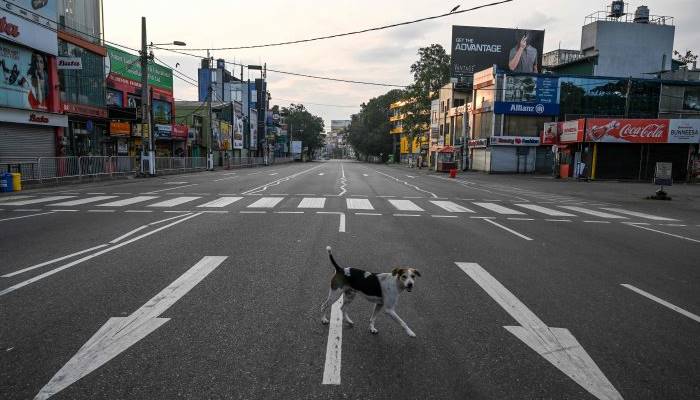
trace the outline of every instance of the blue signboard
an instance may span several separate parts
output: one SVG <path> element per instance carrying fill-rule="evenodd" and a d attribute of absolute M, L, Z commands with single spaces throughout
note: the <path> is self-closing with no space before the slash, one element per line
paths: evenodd
<path fill-rule="evenodd" d="M 521 76 L 506 76 L 505 88 L 503 97 L 504 101 L 497 101 L 494 105 L 494 112 L 498 114 L 533 115 L 559 115 L 558 92 L 559 81 L 557 77 Z"/>

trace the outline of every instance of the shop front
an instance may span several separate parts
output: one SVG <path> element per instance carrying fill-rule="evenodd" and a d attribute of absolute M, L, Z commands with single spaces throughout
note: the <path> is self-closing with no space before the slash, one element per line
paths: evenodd
<path fill-rule="evenodd" d="M 657 162 L 672 163 L 673 181 L 687 181 L 690 177 L 691 165 L 697 154 L 700 141 L 700 119 L 586 119 L 585 141 L 592 146 L 593 166 L 589 176 L 595 179 L 615 179 L 648 180 L 653 179 Z"/>
<path fill-rule="evenodd" d="M 109 123 L 107 110 L 104 108 L 72 103 L 63 103 L 63 109 L 68 117 L 67 141 L 66 154 L 70 156 L 95 156 L 110 155 L 111 150 L 116 146 L 113 140 L 108 133 L 108 129 Z"/>
<path fill-rule="evenodd" d="M 172 144 L 172 125 L 159 124 L 155 124 L 153 130 L 155 145 L 155 149 L 156 157 L 173 157 Z"/>
<path fill-rule="evenodd" d="M 174 124 L 172 128 L 171 139 L 172 137 L 172 152 L 175 157 L 185 157 L 187 154 L 187 142 L 189 130 L 187 125 L 179 124 Z"/>
<path fill-rule="evenodd" d="M 555 148 L 555 171 L 560 178 L 578 177 L 577 172 L 581 172 L 583 168 L 580 165 L 583 146 L 585 126 L 585 119 L 579 119 L 560 123 L 558 143 Z"/>
<path fill-rule="evenodd" d="M 132 128 L 130 123 L 128 122 L 111 121 L 109 124 L 109 134 L 112 140 L 113 147 L 109 150 L 112 150 L 106 155 L 121 156 L 129 156 L 129 143 L 130 141 Z"/>
<path fill-rule="evenodd" d="M 469 169 L 473 170 L 486 172 L 490 170 L 490 155 L 487 149 L 488 143 L 488 139 L 483 138 L 481 139 L 472 139 L 467 142 L 467 146 L 469 150 L 469 156 L 470 164 Z"/>

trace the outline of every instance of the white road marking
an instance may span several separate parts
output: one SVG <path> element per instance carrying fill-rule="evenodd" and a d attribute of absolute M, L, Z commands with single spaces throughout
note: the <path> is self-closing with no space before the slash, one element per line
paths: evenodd
<path fill-rule="evenodd" d="M 402 211 L 420 211 L 420 212 L 424 211 L 424 210 L 410 200 L 395 200 L 389 199 L 388 202 L 394 206 L 397 210 Z"/>
<path fill-rule="evenodd" d="M 102 201 L 112 199 L 118 196 L 98 196 L 96 197 L 92 197 L 83 199 L 73 200 L 65 202 L 57 203 L 49 205 L 51 206 L 72 206 L 85 204 Z"/>
<path fill-rule="evenodd" d="M 81 210 L 75 209 L 54 209 L 50 211 L 57 212 L 78 212 Z"/>
<path fill-rule="evenodd" d="M 193 211 L 187 210 L 167 210 L 162 212 L 167 213 L 181 213 L 179 214 L 186 213 L 190 213 Z"/>
<path fill-rule="evenodd" d="M 584 208 L 575 206 L 559 206 L 562 208 L 578 212 L 585 214 L 596 216 L 601 218 L 616 219 L 627 219 L 626 217 L 615 215 L 608 213 L 603 212 Z"/>
<path fill-rule="evenodd" d="M 419 217 L 422 215 L 416 214 L 393 214 L 393 216 L 398 217 Z"/>
<path fill-rule="evenodd" d="M 359 213 L 354 213 L 354 215 L 365 216 L 380 216 L 383 214 L 379 213 L 367 213 L 357 212 Z"/>
<path fill-rule="evenodd" d="M 507 215 L 524 215 L 524 213 L 516 210 L 512 209 L 496 204 L 489 202 L 474 202 L 474 204 L 478 206 L 500 214 Z"/>
<path fill-rule="evenodd" d="M 128 232 L 116 238 L 109 242 L 111 244 L 115 244 L 129 236 L 142 230 L 148 228 L 148 225 L 143 225 Z"/>
<path fill-rule="evenodd" d="M 643 226 L 639 226 L 639 224 L 635 224 L 629 223 L 631 224 L 626 224 L 626 225 L 654 232 L 673 237 L 693 242 L 698 243 L 700 243 L 700 240 L 690 238 L 683 236 L 657 230 Z"/>
<path fill-rule="evenodd" d="M 406 175 L 408 178 L 415 179 L 416 177 L 415 176 L 407 175 Z"/>
<path fill-rule="evenodd" d="M 339 228 L 339 232 L 343 233 L 346 232 L 346 218 L 345 213 L 341 212 L 317 212 L 317 214 L 332 214 L 339 215 L 340 217 Z"/>
<path fill-rule="evenodd" d="M 487 218 L 483 218 L 483 220 L 489 223 L 515 235 L 523 239 L 530 241 L 534 240 L 533 239 L 529 237 L 519 233 L 514 230 L 511 229 L 496 222 L 491 219 Z"/>
<path fill-rule="evenodd" d="M 265 214 L 268 212 L 266 211 L 241 211 L 238 213 L 245 214 Z"/>
<path fill-rule="evenodd" d="M 184 217 L 182 216 L 184 215 L 179 215 L 177 216 L 168 218 L 146 224 L 149 226 L 153 226 L 166 222 L 180 218 Z M 189 215 L 189 212 L 188 213 Z"/>
<path fill-rule="evenodd" d="M 120 195 L 131 195 L 134 193 L 128 192 L 118 192 L 113 194 Z"/>
<path fill-rule="evenodd" d="M 347 198 L 349 199 L 346 199 L 347 208 L 349 209 L 372 210 L 374 210 L 374 208 L 371 204 L 369 200 L 367 199 Z"/>
<path fill-rule="evenodd" d="M 269 187 L 278 185 L 289 180 L 316 169 L 320 168 L 323 165 L 319 165 L 302 171 L 297 172 L 293 174 L 276 180 L 259 186 L 248 190 L 242 193 L 244 195 L 254 194 L 258 192 L 266 191 Z"/>
<path fill-rule="evenodd" d="M 176 198 L 164 201 L 149 205 L 148 207 L 168 208 L 176 206 L 196 200 L 202 198 L 198 196 L 184 196 L 182 197 L 176 197 Z"/>
<path fill-rule="evenodd" d="M 347 181 L 345 173 L 343 164 L 342 163 L 340 164 L 341 168 L 341 177 L 339 180 L 341 185 L 340 186 L 340 191 L 338 195 L 336 196 L 340 197 L 346 194 L 347 192 L 346 185 L 347 187 Z"/>
<path fill-rule="evenodd" d="M 157 196 L 139 196 L 135 197 L 126 199 L 98 205 L 100 207 L 121 207 L 151 200 L 158 198 Z"/>
<path fill-rule="evenodd" d="M 514 319 L 521 325 L 503 327 L 521 340 L 536 352 L 598 399 L 606 399 L 611 400 L 622 399 L 621 395 L 609 381 L 591 358 L 568 329 L 549 327 L 542 321 L 513 294 L 478 264 L 458 262 L 457 266 L 461 269 L 480 286 Z"/>
<path fill-rule="evenodd" d="M 612 223 L 610 221 L 606 221 L 590 220 L 585 220 L 584 223 L 602 224 L 608 224 Z"/>
<path fill-rule="evenodd" d="M 324 176 L 326 174 L 324 173 L 319 173 L 318 175 L 320 176 Z"/>
<path fill-rule="evenodd" d="M 181 185 L 189 183 L 185 181 L 171 181 L 169 182 L 165 182 L 162 184 L 167 185 Z"/>
<path fill-rule="evenodd" d="M 24 199 L 28 199 L 33 197 L 35 196 L 13 196 L 5 198 L 0 198 L 0 204 L 4 204 L 4 202 L 9 201 L 14 201 Z"/>
<path fill-rule="evenodd" d="M 558 219 L 545 219 L 545 221 L 552 222 L 572 222 L 572 220 Z"/>
<path fill-rule="evenodd" d="M 547 215 L 557 217 L 575 217 L 575 215 L 557 210 L 544 207 L 532 204 L 515 204 L 515 205 L 523 208 L 541 213 Z"/>
<path fill-rule="evenodd" d="M 431 217 L 438 218 L 458 218 L 457 216 L 445 215 L 431 215 Z"/>
<path fill-rule="evenodd" d="M 368 177 L 370 175 L 366 174 L 361 174 L 365 177 Z"/>
<path fill-rule="evenodd" d="M 272 176 L 278 175 L 278 173 L 270 173 L 267 175 Z"/>
<path fill-rule="evenodd" d="M 306 212 L 300 211 L 276 211 L 275 214 L 303 214 Z"/>
<path fill-rule="evenodd" d="M 657 216 L 644 213 L 631 211 L 619 208 L 615 208 L 603 207 L 602 209 L 618 213 L 637 217 L 651 220 L 662 221 L 679 221 L 676 219 L 669 218 Z"/>
<path fill-rule="evenodd" d="M 14 201 L 3 203 L 3 206 L 19 206 L 50 202 L 67 199 L 77 197 L 75 196 L 53 196 L 49 197 L 40 198 L 18 201 Z"/>
<path fill-rule="evenodd" d="M 54 214 L 55 212 L 56 211 L 52 211 L 48 212 L 35 214 L 25 215 L 18 217 L 14 217 L 2 219 L 0 219 L 0 222 L 14 220 L 27 218 L 44 215 Z"/>
<path fill-rule="evenodd" d="M 220 198 L 198 206 L 198 208 L 222 208 L 229 205 L 242 199 L 242 197 L 224 197 Z"/>
<path fill-rule="evenodd" d="M 52 378 L 36 395 L 35 399 L 47 399 L 94 371 L 145 337 L 170 320 L 170 318 L 157 318 L 184 296 L 226 260 L 228 257 L 220 257 L 206 256 L 168 286 L 137 310 L 127 317 L 114 317 L 109 319 Z"/>
<path fill-rule="evenodd" d="M 331 309 L 326 354 L 322 384 L 327 385 L 340 385 L 341 381 L 341 375 L 342 335 L 343 324 L 341 308 L 343 304 L 343 294 L 332 306 Z"/>
<path fill-rule="evenodd" d="M 376 197 L 383 198 L 395 198 L 398 196 L 388 195 L 381 195 L 383 196 L 378 196 Z"/>
<path fill-rule="evenodd" d="M 684 224 L 663 224 L 663 226 L 672 227 L 685 227 L 688 225 Z"/>
<path fill-rule="evenodd" d="M 533 221 L 536 219 L 531 218 L 527 218 L 513 217 L 509 217 L 508 220 L 519 221 Z"/>
<path fill-rule="evenodd" d="M 37 212 L 42 211 L 42 209 L 15 209 L 14 212 Z"/>
<path fill-rule="evenodd" d="M 697 322 L 700 322 L 700 316 L 697 315 L 685 310 L 666 301 L 634 286 L 629 284 L 622 284 L 620 285 L 631 290 L 666 307 L 683 315 Z"/>
<path fill-rule="evenodd" d="M 239 177 L 237 176 L 229 176 L 231 177 L 227 177 L 213 180 L 213 182 L 218 182 L 226 180 L 231 180 Z"/>
<path fill-rule="evenodd" d="M 113 213 L 117 211 L 115 210 L 89 210 L 86 212 L 97 213 Z"/>
<path fill-rule="evenodd" d="M 202 214 L 198 213 L 193 215 L 187 216 L 172 223 L 123 242 L 107 248 L 59 267 L 34 277 L 28 280 L 19 283 L 0 291 L 0 296 L 3 296 L 31 284 L 50 276 L 69 268 L 99 256 L 117 249 L 171 227 L 198 216 Z"/>
<path fill-rule="evenodd" d="M 449 212 L 458 213 L 474 213 L 474 211 L 462 206 L 450 201 L 429 201 L 433 204 Z"/>
<path fill-rule="evenodd" d="M 273 208 L 278 204 L 285 198 L 282 197 L 264 197 L 247 206 L 247 208 Z"/>
<path fill-rule="evenodd" d="M 38 264 L 7 274 L 1 276 L 4 278 L 9 278 L 36 269 L 67 259 L 108 246 L 106 243 L 101 245 L 97 246 L 83 250 L 57 258 Z"/>
<path fill-rule="evenodd" d="M 189 187 L 199 185 L 197 184 L 188 184 L 190 185 L 186 185 L 169 188 L 166 189 L 156 190 L 144 193 L 145 194 L 153 194 L 161 192 L 166 191 L 174 190 L 186 187 Z"/>
<path fill-rule="evenodd" d="M 431 195 L 433 198 L 437 198 L 438 196 L 434 193 L 424 190 L 417 186 L 404 181 L 392 176 L 379 171 L 374 171 L 377 173 L 381 175 L 385 176 L 394 180 L 397 182 L 403 183 L 405 185 L 413 188 L 418 191 Z"/>
<path fill-rule="evenodd" d="M 326 198 L 311 198 L 307 197 L 302 199 L 298 206 L 298 208 L 320 208 L 320 209 L 324 208 L 325 204 Z"/>

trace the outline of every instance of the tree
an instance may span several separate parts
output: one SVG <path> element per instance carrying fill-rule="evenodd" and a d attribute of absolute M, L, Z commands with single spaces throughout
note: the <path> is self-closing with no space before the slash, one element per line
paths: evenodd
<path fill-rule="evenodd" d="M 450 79 L 450 57 L 442 46 L 438 44 L 433 44 L 427 47 L 419 48 L 418 53 L 419 59 L 411 65 L 410 70 L 414 77 L 414 82 L 408 87 L 406 96 L 409 101 L 406 107 L 407 116 L 403 125 L 408 129 L 409 147 L 413 142 L 415 137 L 429 129 L 431 101 L 439 98 L 440 90 Z"/>
<path fill-rule="evenodd" d="M 290 107 L 282 107 L 281 112 L 289 126 L 290 132 L 294 140 L 302 140 L 302 147 L 308 147 L 307 156 L 310 160 L 314 151 L 323 146 L 324 140 L 322 133 L 324 130 L 324 123 L 322 118 L 312 114 L 301 104 L 291 104 Z"/>
<path fill-rule="evenodd" d="M 401 90 L 395 89 L 383 95 L 371 99 L 366 103 L 362 103 L 360 112 L 351 116 L 351 123 L 347 130 L 347 141 L 353 148 L 358 159 L 369 156 L 382 156 L 385 160 L 388 155 L 392 153 L 393 139 L 389 132 L 391 129 L 391 124 L 389 121 L 389 105 L 405 97 L 405 93 Z"/>
<path fill-rule="evenodd" d="M 678 61 L 682 62 L 685 65 L 689 67 L 694 67 L 696 62 L 697 62 L 698 56 L 699 55 L 693 54 L 691 50 L 686 50 L 686 53 L 684 54 L 675 50 L 674 51 L 674 56 L 676 56 Z"/>

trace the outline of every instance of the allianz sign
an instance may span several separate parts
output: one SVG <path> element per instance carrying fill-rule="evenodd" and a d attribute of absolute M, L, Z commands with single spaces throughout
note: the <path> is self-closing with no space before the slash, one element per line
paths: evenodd
<path fill-rule="evenodd" d="M 511 104 L 510 111 L 512 113 L 532 113 L 543 114 L 545 110 L 544 105 L 540 104 L 534 105 Z"/>
<path fill-rule="evenodd" d="M 496 114 L 509 114 L 532 115 L 559 115 L 559 104 L 528 103 L 508 102 L 496 102 L 494 105 L 494 110 Z"/>

